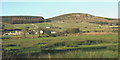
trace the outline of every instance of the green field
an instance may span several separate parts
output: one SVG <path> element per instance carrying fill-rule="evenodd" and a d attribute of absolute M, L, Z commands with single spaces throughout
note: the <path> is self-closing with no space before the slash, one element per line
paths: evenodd
<path fill-rule="evenodd" d="M 71 36 L 72 34 L 69 36 L 65 36 L 63 35 L 55 37 L 50 37 L 52 36 L 46 37 L 42 37 L 38 38 L 39 35 L 38 34 L 28 35 L 27 34 L 25 39 L 24 37 L 23 39 L 24 35 L 8 36 L 4 36 L 2 37 L 9 38 L 10 36 L 10 39 L 4 39 L 2 42 L 4 57 L 10 57 L 8 56 L 17 57 L 23 57 L 28 58 L 32 57 L 37 58 L 117 58 L 118 56 L 118 35 L 116 34 L 112 34 L 92 35 L 87 35 L 75 36 Z M 100 32 L 111 32 L 113 33 L 113 29 L 109 29 L 111 28 L 107 25 L 104 25 L 100 26 L 97 24 L 90 23 L 86 22 L 76 23 L 75 22 L 69 23 L 67 23 L 49 22 L 46 23 L 42 23 L 24 24 L 6 24 L 4 27 L 4 29 L 25 29 L 25 27 L 31 27 L 28 29 L 33 30 L 35 30 L 39 28 L 37 27 L 41 28 L 50 27 L 51 32 L 53 30 L 54 30 L 58 32 L 63 32 L 70 28 L 79 28 L 80 30 L 79 34 L 85 33 L 82 31 L 89 31 L 94 33 L 95 31 Z M 40 35 L 43 36 L 45 35 Z M 22 38 L 17 38 L 20 37 Z"/>
<path fill-rule="evenodd" d="M 56 23 L 53 22 L 49 23 L 41 23 L 27 24 L 7 24 L 5 25 L 5 29 L 14 29 L 12 28 L 24 29 L 26 27 L 30 27 L 30 29 L 36 29 L 37 27 L 44 28 L 49 26 L 50 27 L 58 27 L 62 29 L 55 29 L 53 30 L 63 31 L 69 28 L 80 28 L 81 31 L 112 31 L 108 28 L 110 27 L 106 25 L 100 26 L 97 24 L 90 23 L 86 22 L 78 23 Z"/>
<path fill-rule="evenodd" d="M 2 57 L 5 58 L 119 58 L 118 49 L 119 46 L 117 45 L 119 44 L 118 39 L 118 29 L 120 24 L 118 22 L 116 18 L 108 18 L 90 15 L 91 14 L 81 13 L 68 13 L 70 14 L 65 14 L 58 16 L 53 17 L 45 19 L 42 17 L 35 16 L 37 17 L 31 16 L 3 16 L 2 26 L 1 30 L 2 34 L 1 40 L 2 38 Z"/>
<path fill-rule="evenodd" d="M 37 57 L 41 56 L 41 58 L 48 57 L 50 54 L 50 57 L 55 58 L 69 58 L 67 57 L 76 58 L 98 58 L 96 57 L 103 58 L 114 58 L 118 57 L 118 53 L 117 55 L 118 49 L 118 35 L 114 34 L 111 34 L 107 35 L 91 35 L 75 36 L 59 37 L 47 37 L 39 38 L 35 38 L 17 39 L 17 40 L 15 39 L 3 40 L 3 47 L 4 51 L 11 52 L 9 53 L 14 53 L 18 55 L 25 54 L 31 54 L 31 57 Z M 40 53 L 44 53 L 43 55 L 35 55 L 38 54 L 42 54 Z M 47 52 L 44 52 L 45 51 Z M 53 52 L 50 52 L 51 51 Z"/>
<path fill-rule="evenodd" d="M 87 51 L 80 50 L 78 51 L 72 51 L 61 53 L 53 54 L 49 54 L 49 53 L 46 55 L 41 55 L 38 57 L 49 58 L 51 57 L 52 58 L 118 58 L 118 52 L 117 51 L 105 50 L 101 50 L 95 51 L 97 50 Z"/>

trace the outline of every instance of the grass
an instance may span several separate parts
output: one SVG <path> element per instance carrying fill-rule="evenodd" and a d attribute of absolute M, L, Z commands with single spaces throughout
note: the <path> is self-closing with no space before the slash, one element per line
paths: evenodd
<path fill-rule="evenodd" d="M 75 57 L 80 58 L 118 58 L 118 52 L 116 51 L 105 50 L 101 50 L 95 51 L 96 50 L 90 51 L 84 51 L 78 50 L 80 51 L 72 51 L 61 53 L 54 54 L 50 54 L 50 57 L 53 58 L 77 58 Z M 47 58 L 48 58 L 48 56 L 42 56 L 40 57 Z"/>
<path fill-rule="evenodd" d="M 55 51 L 61 50 L 60 51 L 68 50 L 81 49 L 85 49 L 89 51 L 82 52 L 78 52 L 79 54 L 75 53 L 78 51 L 74 52 L 72 52 L 72 51 L 62 55 L 63 56 L 58 56 L 62 54 L 56 53 L 56 55 L 53 55 L 51 52 L 50 55 L 55 58 L 57 57 L 58 58 L 62 58 L 70 56 L 73 58 L 77 57 L 78 58 L 86 58 L 84 57 L 88 58 L 85 56 L 94 57 L 92 58 L 97 57 L 103 57 L 101 58 L 108 57 L 117 57 L 117 55 L 116 53 L 117 52 L 113 53 L 112 51 L 118 51 L 116 50 L 118 50 L 116 46 L 118 46 L 118 35 L 114 34 L 110 34 L 108 35 L 91 35 L 75 36 L 59 37 L 48 37 L 38 38 L 34 38 L 18 39 L 17 40 L 15 39 L 3 40 L 3 47 L 4 51 L 6 51 L 14 53 L 17 51 L 20 51 L 16 53 L 19 54 L 26 54 L 37 53 L 41 53 L 45 50 L 46 51 L 52 50 Z M 94 49 L 99 48 L 101 49 L 102 48 L 105 47 L 105 50 L 109 50 L 108 51 L 108 52 L 104 52 L 102 50 L 100 55 L 97 53 L 100 53 L 100 51 L 98 52 L 97 50 L 96 52 L 90 51 L 88 50 L 90 49 L 94 50 Z M 102 53 L 106 53 L 110 52 L 111 50 L 111 53 L 108 54 L 112 55 L 109 55 L 108 56 L 105 54 Z M 93 53 L 91 52 L 96 53 L 90 56 L 89 55 Z M 84 54 L 83 57 L 81 54 Z M 45 55 L 47 56 L 46 53 Z M 100 49 L 96 49 L 98 50 Z M 116 54 L 116 55 L 115 55 L 113 54 Z M 97 55 L 99 56 L 96 56 Z"/>
<path fill-rule="evenodd" d="M 26 54 L 30 55 L 32 54 L 34 55 L 30 57 L 36 56 L 34 57 L 38 58 L 40 56 L 42 58 L 75 58 L 117 58 L 118 56 L 118 35 L 114 34 L 109 34 L 105 35 L 91 35 L 73 36 L 68 36 L 50 37 L 46 37 L 38 38 L 37 39 L 38 35 L 26 35 L 27 38 L 21 38 L 17 39 L 17 37 L 22 37 L 20 36 L 3 36 L 7 38 L 9 38 L 10 37 L 15 39 L 5 39 L 2 41 L 3 49 L 3 54 L 4 52 L 6 57 L 10 55 L 10 56 L 12 55 L 8 53 L 11 53 L 15 55 L 22 55 Z M 37 27 L 44 28 L 48 26 L 54 28 L 51 28 L 51 30 L 55 30 L 59 32 L 61 31 L 62 32 L 68 29 L 69 28 L 79 28 L 81 32 L 82 31 L 104 31 L 106 32 L 111 31 L 114 29 L 109 29 L 109 27 L 108 25 L 104 25 L 100 26 L 97 24 L 90 23 L 86 22 L 82 22 L 78 23 L 74 21 L 73 22 L 71 18 L 71 21 L 68 23 L 64 22 L 66 23 L 51 22 L 43 23 L 23 24 L 6 24 L 4 28 L 7 29 L 24 29 L 26 27 L 30 27 L 31 30 L 35 29 L 36 31 Z M 40 55 L 36 55 L 35 53 L 40 54 Z M 24 56 L 25 57 L 28 55 Z M 30 58 L 29 56 L 28 58 Z M 29 38 L 30 37 L 32 38 Z M 45 51 L 47 52 L 44 52 Z"/>
<path fill-rule="evenodd" d="M 56 29 L 54 30 L 60 31 L 64 31 L 69 28 L 80 28 L 81 31 L 102 31 L 100 30 L 105 31 L 112 31 L 108 28 L 110 27 L 106 25 L 102 26 L 100 26 L 96 24 L 86 22 L 78 23 L 56 23 L 53 22 L 49 23 L 41 23 L 27 24 L 7 24 L 5 25 L 5 29 L 11 29 L 15 28 L 24 29 L 26 27 L 30 27 L 30 29 L 35 29 L 36 27 L 45 28 L 46 26 L 53 27 L 59 27 L 63 29 Z M 102 28 L 99 28 L 100 27 Z"/>
<path fill-rule="evenodd" d="M 13 39 L 9 40 L 11 39 L 7 40 L 3 40 L 3 45 L 13 44 L 22 46 L 23 47 L 28 47 L 38 43 L 45 43 L 43 42 L 48 43 L 60 42 L 67 41 L 79 41 L 92 40 L 103 40 L 109 42 L 117 42 L 118 38 L 118 36 L 116 35 L 93 35 L 89 36 L 91 35 L 88 35 L 84 36 L 75 36 L 61 37 L 49 37 L 45 38 L 47 37 L 39 38 L 32 38 L 28 39 L 30 38 L 24 39 L 16 39 L 18 40 Z"/>
<path fill-rule="evenodd" d="M 88 45 L 81 45 L 78 47 L 69 47 L 63 46 L 65 47 L 61 46 L 62 47 L 56 47 L 55 50 L 60 50 L 73 49 L 78 49 L 82 48 L 80 49 L 89 48 L 99 48 L 111 46 L 117 46 L 119 44 L 113 43 L 115 44 L 109 43 L 107 44 L 100 44 Z"/>
<path fill-rule="evenodd" d="M 43 23 L 34 23 L 32 24 L 7 24 L 5 25 L 5 29 L 14 29 L 12 28 L 24 29 L 26 27 L 30 27 L 32 29 L 36 27 L 36 26 L 41 27 L 42 27 L 42 28 L 47 26 L 51 26 L 51 24 Z"/>
<path fill-rule="evenodd" d="M 101 26 L 101 28 L 99 28 L 100 26 L 99 25 L 86 22 L 78 23 L 56 23 L 52 22 L 54 23 L 50 23 L 54 26 L 60 27 L 64 29 L 71 28 L 80 28 L 80 30 L 85 31 L 96 31 L 105 30 L 109 28 L 108 26 Z M 85 27 L 86 27 L 86 28 L 85 29 Z"/>

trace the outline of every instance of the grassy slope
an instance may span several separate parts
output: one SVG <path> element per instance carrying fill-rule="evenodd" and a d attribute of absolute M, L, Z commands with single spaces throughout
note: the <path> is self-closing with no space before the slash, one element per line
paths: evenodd
<path fill-rule="evenodd" d="M 113 43 L 117 42 L 118 38 L 118 36 L 116 35 L 90 35 L 92 36 L 88 35 L 86 36 L 79 36 L 73 37 L 75 36 L 71 37 L 73 36 L 69 37 L 51 37 L 45 38 L 47 37 L 43 38 L 39 38 L 27 39 L 20 39 L 14 40 L 16 39 L 10 40 L 3 40 L 3 45 L 11 45 L 9 44 L 17 45 L 17 46 L 22 48 L 25 47 L 30 47 L 35 45 L 39 43 L 46 43 L 46 45 L 57 43 L 62 42 L 66 42 L 79 41 L 92 40 L 94 41 L 101 40 L 107 43 Z"/>
<path fill-rule="evenodd" d="M 68 28 L 80 28 L 80 30 L 85 31 L 102 31 L 100 30 L 106 31 L 110 31 L 109 26 L 100 26 L 96 24 L 89 23 L 85 22 L 81 23 L 56 23 L 53 22 L 49 23 L 41 23 L 27 24 L 13 24 L 15 25 L 9 24 L 5 25 L 5 29 L 10 29 L 17 28 L 24 29 L 26 27 L 30 27 L 30 29 L 36 29 L 36 26 L 41 28 L 45 28 L 47 26 L 54 27 L 58 27 L 63 29 L 55 29 L 53 30 L 63 31 L 67 29 Z M 85 28 L 86 27 L 88 28 Z"/>
<path fill-rule="evenodd" d="M 37 38 L 33 38 L 21 39 L 17 39 L 3 40 L 3 45 L 4 45 L 3 49 L 8 51 L 12 49 L 18 49 L 22 50 L 22 53 L 36 52 L 40 52 L 41 47 L 44 47 L 53 46 L 53 47 L 45 48 L 45 50 L 63 50 L 70 49 L 85 48 L 101 47 L 109 47 L 113 46 L 112 48 L 113 50 L 113 47 L 119 45 L 117 44 L 118 40 L 118 36 L 116 35 L 87 35 L 85 36 L 75 36 L 59 37 L 51 37 Z M 7 29 L 11 29 L 15 28 L 24 29 L 26 27 L 30 27 L 30 29 L 35 29 L 33 28 L 40 27 L 45 28 L 46 26 L 55 27 L 59 27 L 63 29 L 56 29 L 54 30 L 62 31 L 66 30 L 68 28 L 80 28 L 80 30 L 85 31 L 98 31 L 102 30 L 106 31 L 110 31 L 109 26 L 100 26 L 96 24 L 85 22 L 75 23 L 77 22 L 61 23 L 52 22 L 50 23 L 42 23 L 26 24 L 6 24 L 5 27 Z M 110 51 L 104 51 L 90 52 L 86 52 L 76 51 L 78 52 L 74 51 L 76 52 L 71 52 L 64 54 L 61 55 L 63 56 L 60 56 L 61 54 L 50 55 L 53 57 L 57 57 L 61 58 L 68 57 L 76 57 L 76 56 L 80 55 L 81 58 L 82 57 L 86 56 L 93 57 L 116 57 L 116 52 Z M 98 41 L 96 42 L 102 41 L 102 43 L 100 43 L 89 45 L 77 45 L 77 47 L 60 46 L 58 46 L 54 47 L 55 44 L 59 43 L 63 43 L 64 42 L 71 45 L 74 44 L 72 45 L 76 45 L 76 43 L 79 43 L 83 41 L 88 41 L 86 40 L 94 41 Z M 101 54 L 99 55 L 101 56 L 96 56 L 95 54 Z M 111 54 L 109 56 L 105 55 L 107 54 Z M 16 45 L 14 46 L 8 46 L 10 45 Z M 102 53 L 107 53 L 103 55 Z M 53 19 L 56 20 L 57 20 L 57 18 Z M 69 19 L 72 20 L 74 19 Z M 90 54 L 93 53 L 94 53 L 94 54 Z M 82 55 L 79 54 L 84 54 Z M 67 19 L 66 17 L 65 19 Z M 86 27 L 88 28 L 85 28 Z M 99 28 L 100 27 L 102 28 Z M 75 44 L 74 43 L 75 41 Z M 23 49 L 24 48 L 26 49 Z M 113 55 L 115 56 L 112 56 Z"/>
<path fill-rule="evenodd" d="M 83 51 L 79 50 L 81 51 L 72 51 L 61 53 L 54 54 L 50 54 L 50 57 L 53 58 L 118 58 L 118 52 L 117 51 L 113 51 L 109 50 L 111 51 L 107 50 L 101 50 L 95 51 L 97 50 L 89 51 Z M 48 58 L 49 58 L 49 55 L 45 56 L 47 55 L 44 55 L 39 57 Z"/>
<path fill-rule="evenodd" d="M 82 51 L 84 52 L 78 51 L 73 51 L 62 53 L 56 53 L 54 54 L 50 53 L 51 58 L 69 58 L 67 57 L 72 58 L 97 58 L 97 57 L 99 58 L 103 58 L 108 57 L 106 58 L 118 57 L 117 53 L 118 53 L 116 48 L 118 45 L 118 35 L 111 34 L 109 35 L 91 35 L 79 36 L 75 36 L 59 37 L 51 37 L 45 38 L 47 37 L 42 38 L 38 38 L 28 39 L 30 38 L 24 39 L 20 39 L 14 40 L 16 39 L 8 40 L 3 40 L 3 45 L 4 45 L 3 49 L 5 50 L 9 50 L 8 51 L 12 49 L 14 50 L 15 49 L 19 49 L 21 52 L 18 53 L 17 51 L 17 54 L 36 53 L 40 53 L 41 51 L 41 49 L 44 50 L 56 50 L 54 51 L 61 50 L 65 50 L 80 49 L 86 49 L 86 47 L 88 51 Z M 84 41 L 89 41 L 87 40 L 92 41 L 98 42 L 96 44 L 88 45 L 84 44 L 86 45 L 77 45 L 77 47 L 68 47 L 68 45 L 73 45 L 73 46 Z M 106 47 L 109 49 L 101 50 L 95 50 L 93 49 L 92 51 L 88 49 L 95 48 L 103 48 L 101 47 Z M 48 55 L 41 55 L 43 56 L 39 56 L 42 58 L 48 58 Z M 65 43 L 65 46 L 61 46 L 62 43 Z M 60 47 L 59 45 L 57 46 L 54 45 L 56 44 L 60 44 Z M 17 45 L 15 46 L 7 46 L 9 45 Z M 43 47 L 49 47 L 47 48 L 42 48 Z M 32 55 L 31 57 L 33 57 Z M 37 55 L 36 57 L 38 57 Z M 117 51 L 114 51 L 115 50 Z M 15 54 L 15 51 L 14 52 Z"/>
<path fill-rule="evenodd" d="M 50 18 L 47 19 L 50 20 L 54 22 L 58 22 L 62 21 L 67 22 L 113 22 L 117 20 L 111 19 L 111 20 L 108 18 L 101 17 L 97 16 L 89 15 L 91 14 L 78 13 L 68 13 L 70 14 L 65 14 L 57 16 Z"/>

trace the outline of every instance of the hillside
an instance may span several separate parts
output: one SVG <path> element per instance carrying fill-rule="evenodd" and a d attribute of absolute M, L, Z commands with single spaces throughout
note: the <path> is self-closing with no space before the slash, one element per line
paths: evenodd
<path fill-rule="evenodd" d="M 68 13 L 70 14 L 66 14 L 58 16 L 57 16 L 50 18 L 47 19 L 50 20 L 53 22 L 63 22 L 61 23 L 66 22 L 77 22 L 75 23 L 84 22 L 116 22 L 117 20 L 118 19 L 107 18 L 95 16 L 89 14 L 79 13 Z"/>
<path fill-rule="evenodd" d="M 112 29 L 109 29 L 109 26 L 116 25 L 116 22 L 118 26 L 118 24 L 117 19 L 109 18 L 100 17 L 91 15 L 90 14 L 78 13 L 71 13 L 69 14 L 65 14 L 58 16 L 46 19 L 43 19 L 45 18 L 38 16 L 40 17 L 36 16 L 38 17 L 34 16 L 11 16 L 13 18 L 11 19 L 13 21 L 10 21 L 10 19 L 6 19 L 5 18 L 6 18 L 5 15 L 3 20 L 3 21 L 7 22 L 5 21 L 10 22 L 8 21 L 12 22 L 14 24 L 10 24 L 4 23 L 5 26 L 3 27 L 6 29 L 24 29 L 26 27 L 30 27 L 30 29 L 34 29 L 35 27 L 35 26 L 43 28 L 47 27 L 47 26 L 55 28 L 55 27 L 59 27 L 53 30 L 62 31 L 64 31 L 69 28 L 80 28 L 81 31 L 109 31 Z M 43 21 L 52 21 L 50 22 L 42 23 L 40 22 L 45 22 Z M 10 18 L 10 15 L 9 17 Z M 99 25 L 100 24 L 102 25 Z"/>
<path fill-rule="evenodd" d="M 105 24 L 110 22 L 111 23 L 117 23 L 117 19 L 109 18 L 94 16 L 89 14 L 81 13 L 70 13 L 68 14 L 64 14 L 59 16 L 51 17 L 53 18 L 44 19 L 44 17 L 40 16 L 2 16 L 1 19 L 2 17 L 2 22 L 6 23 L 15 24 L 20 24 L 33 23 L 37 23 L 46 22 L 44 21 L 49 22 L 53 22 L 64 23 L 64 22 L 68 23 L 69 22 L 73 23 L 76 22 L 74 23 L 88 22 L 96 23 L 97 21 L 97 24 L 102 22 L 102 24 Z"/>
<path fill-rule="evenodd" d="M 13 60 L 16 60 L 16 58 L 48 58 L 52 60 L 51 58 L 118 58 L 118 30 L 119 26 L 115 25 L 113 25 L 113 23 L 117 22 L 117 19 L 107 18 L 94 16 L 89 14 L 76 13 L 72 13 L 70 14 L 66 14 L 62 15 L 47 19 L 42 18 L 44 17 L 32 16 L 5 16 L 4 15 L 2 23 L 1 21 L 0 24 L 2 24 L 0 30 L 1 28 L 2 35 L 1 33 L 2 45 L 1 43 L 2 49 L 2 53 L 3 53 L 2 57 L 5 58 Z M 110 23 L 112 22 L 112 25 L 107 24 Z M 48 21 L 50 22 L 45 22 Z"/>

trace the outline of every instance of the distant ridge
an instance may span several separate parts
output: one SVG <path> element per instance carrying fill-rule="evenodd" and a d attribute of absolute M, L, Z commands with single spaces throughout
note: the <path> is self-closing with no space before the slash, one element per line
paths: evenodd
<path fill-rule="evenodd" d="M 118 19 L 108 18 L 95 16 L 89 14 L 81 13 L 70 13 L 68 14 L 64 14 L 59 16 L 51 17 L 53 18 L 48 18 L 48 20 L 50 20 L 54 22 L 62 22 L 60 21 L 65 22 L 113 22 L 117 20 Z"/>
<path fill-rule="evenodd" d="M 14 15 L 12 16 L 0 16 L 3 17 L 43 17 L 41 16 L 36 16 L 24 15 Z"/>
<path fill-rule="evenodd" d="M 2 16 L 2 22 L 14 24 L 18 24 L 31 23 L 37 23 L 44 22 L 44 18 L 40 16 Z"/>
<path fill-rule="evenodd" d="M 1 18 L 3 23 L 18 24 L 34 23 L 41 23 L 46 21 L 47 22 L 65 22 L 69 23 L 73 22 L 77 23 L 86 22 L 96 22 L 94 23 L 99 22 L 117 22 L 118 20 L 113 18 L 109 18 L 96 16 L 90 14 L 82 13 L 67 13 L 69 14 L 65 14 L 53 17 L 46 19 L 45 19 L 41 16 L 23 16 L 25 15 L 21 16 L 23 15 L 19 16 L 0 16 L 0 18 Z"/>

